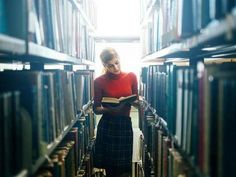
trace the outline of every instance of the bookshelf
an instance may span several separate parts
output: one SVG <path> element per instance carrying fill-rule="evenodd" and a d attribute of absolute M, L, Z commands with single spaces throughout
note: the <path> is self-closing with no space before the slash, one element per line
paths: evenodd
<path fill-rule="evenodd" d="M 235 1 L 220 0 L 218 1 L 187 1 L 183 0 L 179 1 L 157 1 L 146 0 L 143 4 L 142 11 L 144 11 L 143 18 L 140 27 L 142 31 L 141 38 L 143 46 L 143 56 L 141 60 L 143 64 L 140 79 L 140 91 L 146 101 L 140 113 L 140 127 L 146 136 L 147 156 L 143 163 L 152 163 L 152 169 L 148 171 L 148 175 L 159 176 L 168 174 L 169 177 L 181 175 L 199 177 L 209 177 L 234 176 L 234 171 L 233 167 L 235 154 L 234 150 L 230 149 L 230 143 L 235 137 L 235 130 L 228 125 L 233 125 L 232 118 L 236 115 L 232 106 L 236 105 L 230 100 L 235 98 L 234 84 L 236 79 L 235 74 L 236 70 L 235 65 L 236 13 L 236 5 Z M 231 159 L 225 154 L 231 154 Z M 168 154 L 164 149 L 168 148 Z M 227 115 L 226 110 L 231 112 Z"/>
<path fill-rule="evenodd" d="M 227 14 L 227 17 L 211 23 L 207 27 L 203 28 L 199 34 L 194 34 L 187 39 L 183 39 L 178 42 L 174 42 L 168 46 L 164 47 L 158 51 L 154 51 L 149 54 L 144 55 L 142 59 L 143 62 L 154 61 L 160 58 L 184 58 L 188 57 L 189 58 L 195 55 L 194 57 L 203 57 L 208 58 L 214 56 L 214 54 L 224 54 L 228 57 L 231 57 L 235 55 L 234 43 L 234 39 L 232 39 L 232 35 L 235 33 L 236 27 L 236 21 L 235 23 L 236 15 L 236 8 L 231 13 Z"/>
<path fill-rule="evenodd" d="M 44 156 L 38 159 L 34 166 L 32 168 L 31 174 L 34 174 L 47 159 L 48 157 L 49 159 L 49 156 L 59 144 L 63 139 L 69 131 L 74 125 L 78 120 L 81 115 L 77 115 L 77 118 L 71 122 L 71 124 L 65 127 L 63 131 L 60 136 L 53 141 L 55 142 L 53 142 L 47 146 L 47 151 L 45 155 L 44 153 Z"/>
<path fill-rule="evenodd" d="M 24 0 L 8 1 L 0 0 L 0 80 L 2 84 L 0 88 L 1 146 L 1 162 L 0 170 L 2 176 L 10 176 L 25 177 L 52 173 L 56 173 L 54 169 L 56 167 L 61 169 L 61 175 L 76 175 L 83 172 L 91 174 L 91 159 L 92 153 L 89 149 L 93 139 L 94 120 L 92 109 L 93 85 L 93 73 L 95 50 L 95 41 L 93 35 L 96 28 L 96 19 L 95 4 L 94 0 L 67 0 L 59 1 L 55 0 L 47 1 Z M 60 65 L 60 69 L 45 69 L 46 64 L 52 66 Z M 70 170 L 66 169 L 69 165 L 76 168 Z"/>

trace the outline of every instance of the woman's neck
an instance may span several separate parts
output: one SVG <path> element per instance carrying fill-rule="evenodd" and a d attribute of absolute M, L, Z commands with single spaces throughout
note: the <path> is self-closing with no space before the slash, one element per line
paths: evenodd
<path fill-rule="evenodd" d="M 114 74 L 110 72 L 106 72 L 107 77 L 110 79 L 119 79 L 121 77 L 122 73 L 121 71 L 119 74 Z"/>

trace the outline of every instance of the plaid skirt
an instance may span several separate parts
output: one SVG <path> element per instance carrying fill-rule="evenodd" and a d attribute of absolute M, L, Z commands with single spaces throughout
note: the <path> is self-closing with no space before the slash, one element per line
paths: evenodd
<path fill-rule="evenodd" d="M 131 171 L 132 163 L 133 136 L 131 118 L 127 116 L 113 116 L 103 115 L 98 124 L 97 133 L 95 144 L 94 167 L 108 169 L 108 168 L 117 170 L 121 173 Z"/>

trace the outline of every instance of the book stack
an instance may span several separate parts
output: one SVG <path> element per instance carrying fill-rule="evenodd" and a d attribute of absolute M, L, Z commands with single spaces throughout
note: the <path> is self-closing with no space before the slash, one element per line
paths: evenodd
<path fill-rule="evenodd" d="M 40 159 L 51 151 L 50 147 L 53 147 L 61 136 L 64 136 L 64 131 L 70 126 L 72 122 L 76 120 L 77 111 L 76 104 L 76 98 L 74 72 L 61 70 L 48 70 L 44 71 L 5 71 L 0 73 L 0 82 L 5 84 L 0 85 L 1 105 L 1 119 L 3 123 L 1 125 L 1 144 L 5 144 L 3 148 L 1 145 L 1 156 L 5 163 L 5 165 L 0 168 L 5 169 L 3 173 L 15 175 L 24 169 L 30 169 L 33 164 L 37 164 L 39 159 Z M 86 140 L 87 143 L 94 135 L 93 131 L 95 124 L 94 118 L 92 113 L 86 117 L 87 122 L 85 126 L 86 132 L 86 138 L 82 138 L 81 142 Z M 85 99 L 81 104 L 85 103 L 84 101 L 91 99 L 91 91 L 88 90 L 82 94 Z M 87 80 L 83 83 L 89 85 L 91 81 L 90 74 L 86 74 Z M 75 161 L 78 167 L 79 162 Z M 75 145 L 78 146 L 76 141 Z M 87 147 L 88 143 L 85 144 Z M 79 137 L 78 130 L 77 133 Z M 15 158 L 15 160 L 10 159 Z"/>
<path fill-rule="evenodd" d="M 169 84 L 163 87 L 167 100 L 164 100 L 167 112 L 166 117 L 168 128 L 168 137 L 165 136 L 165 130 L 159 130 L 157 134 L 147 132 L 152 131 L 150 126 L 148 126 L 148 122 L 144 122 L 144 118 L 141 119 L 141 127 L 146 139 L 147 148 L 151 155 L 157 154 L 158 165 L 155 169 L 155 173 L 162 175 L 166 175 L 166 161 L 164 155 L 169 154 L 163 149 L 166 149 L 167 138 L 175 145 L 170 147 L 178 152 L 180 157 L 175 157 L 175 153 L 171 153 L 174 158 L 174 162 L 167 160 L 167 164 L 171 163 L 173 169 L 180 168 L 178 164 L 183 164 L 185 171 L 180 173 L 187 174 L 191 171 L 194 173 L 200 173 L 207 176 L 222 176 L 235 174 L 232 166 L 234 160 L 228 160 L 235 156 L 235 152 L 231 149 L 235 146 L 229 144 L 235 138 L 235 134 L 232 125 L 234 125 L 235 109 L 233 108 L 235 96 L 234 90 L 236 77 L 235 70 L 235 63 L 211 64 L 207 64 L 199 63 L 197 69 L 189 66 L 174 66 L 168 65 L 166 71 L 166 82 L 161 84 Z M 147 76 L 146 88 L 150 87 L 148 91 L 156 92 L 160 92 L 153 82 L 153 76 L 157 73 L 152 73 Z M 153 153 L 152 143 L 149 143 L 153 135 L 156 136 L 157 142 L 155 153 Z M 145 109 L 142 109 L 143 113 L 139 116 L 145 116 Z M 158 108 L 155 113 L 159 115 Z M 150 100 L 152 106 L 154 102 Z M 230 151 L 230 157 L 227 155 Z M 162 102 L 162 99 L 157 100 Z M 160 123 L 155 126 L 160 126 Z M 154 80 L 159 82 L 161 80 Z"/>
<path fill-rule="evenodd" d="M 168 0 L 164 1 L 157 1 L 157 3 L 153 3 L 147 10 L 147 3 L 141 3 L 141 14 L 142 14 L 148 11 L 149 13 L 149 17 L 146 23 L 142 27 L 141 41 L 143 45 L 143 50 L 142 55 L 144 57 L 157 51 L 165 48 L 173 44 L 173 43 L 177 43 L 198 34 L 205 28 L 216 22 L 221 20 L 227 17 L 227 15 L 231 14 L 236 5 L 235 1 L 221 0 L 197 0 L 199 1 L 191 0 Z"/>

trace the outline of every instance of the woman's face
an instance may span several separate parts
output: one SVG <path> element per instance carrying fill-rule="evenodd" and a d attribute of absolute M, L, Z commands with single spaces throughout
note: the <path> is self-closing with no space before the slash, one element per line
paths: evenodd
<path fill-rule="evenodd" d="M 121 71 L 120 66 L 120 62 L 118 58 L 114 58 L 110 60 L 106 63 L 104 63 L 104 65 L 108 72 L 112 73 L 113 74 L 120 74 Z"/>

